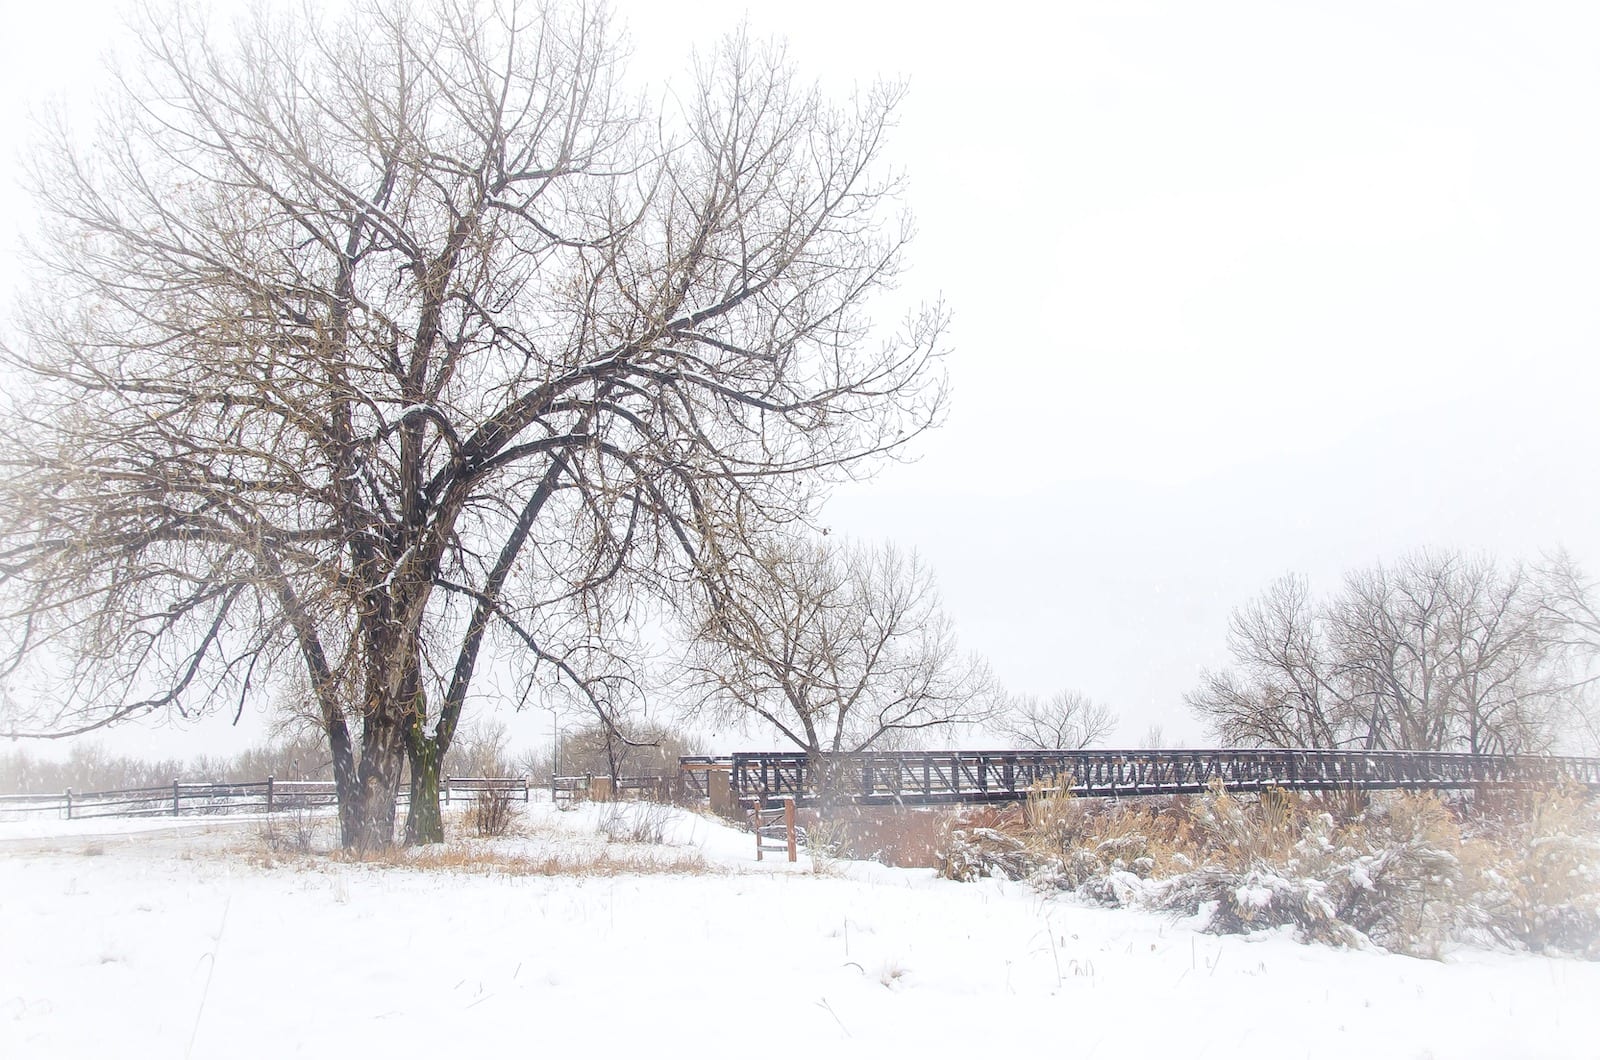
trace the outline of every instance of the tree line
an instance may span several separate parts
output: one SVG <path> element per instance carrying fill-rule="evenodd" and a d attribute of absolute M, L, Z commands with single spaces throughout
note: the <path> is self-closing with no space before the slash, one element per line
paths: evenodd
<path fill-rule="evenodd" d="M 1186 697 L 1188 705 L 1226 745 L 1417 750 L 1501 754 L 1544 753 L 1597 741 L 1596 717 L 1589 692 L 1596 678 L 1600 625 L 1595 622 L 1595 588 L 1569 556 L 1560 553 L 1539 564 L 1498 564 L 1490 558 L 1449 550 L 1426 550 L 1348 573 L 1336 592 L 1317 597 L 1304 577 L 1288 575 L 1231 614 L 1227 642 L 1234 666 L 1204 673 L 1199 686 Z"/>

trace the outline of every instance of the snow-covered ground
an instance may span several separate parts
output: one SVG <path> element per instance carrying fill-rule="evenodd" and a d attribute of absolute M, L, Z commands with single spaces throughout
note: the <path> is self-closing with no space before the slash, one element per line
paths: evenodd
<path fill-rule="evenodd" d="M 831 1053 L 856 1041 L 927 1043 L 949 1053 L 1171 1058 L 1600 1057 L 1600 966 L 1579 961 L 1454 949 L 1443 962 L 1301 945 L 1282 935 L 1214 937 L 1148 913 L 1094 909 L 997 881 L 957 885 L 922 871 L 844 862 L 817 876 L 808 863 L 754 862 L 753 839 L 700 816 L 674 811 L 662 847 L 606 840 L 604 807 L 563 812 L 535 804 L 521 820 L 522 837 L 493 843 L 492 856 L 515 871 L 484 871 L 476 842 L 454 848 L 477 867 L 447 869 L 350 863 L 269 852 L 260 823 L 182 820 L 0 823 L 0 1058 L 463 1056 L 465 1050 L 616 1057 L 644 1048 L 663 1056 L 800 1055 L 825 1040 Z M 608 866 L 607 874 L 541 875 L 549 858 Z M 645 860 L 695 870 L 672 875 L 624 871 Z"/>

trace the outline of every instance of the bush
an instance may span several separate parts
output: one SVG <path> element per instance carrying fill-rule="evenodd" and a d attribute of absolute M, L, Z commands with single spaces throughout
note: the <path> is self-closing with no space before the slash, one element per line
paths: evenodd
<path fill-rule="evenodd" d="M 473 825 L 479 837 L 496 837 L 504 835 L 510 826 L 514 815 L 512 794 L 509 790 L 497 788 L 480 790 L 477 794 L 472 814 Z"/>
<path fill-rule="evenodd" d="M 302 804 L 294 804 L 264 817 L 261 826 L 261 837 L 272 852 L 304 855 L 312 851 L 318 827 L 317 817 L 311 809 Z"/>
<path fill-rule="evenodd" d="M 1397 952 L 1436 958 L 1450 941 L 1472 941 L 1600 959 L 1600 825 L 1593 801 L 1577 790 L 1529 789 L 1519 799 L 1453 808 L 1433 794 L 1396 794 L 1369 808 L 1363 800 L 1296 796 L 1275 789 L 1249 800 L 1218 789 L 1188 800 L 1098 801 L 1042 792 L 1029 799 L 1023 822 L 951 828 L 941 868 L 953 880 L 998 874 L 1114 907 L 1135 904 L 1203 917 L 1203 929 L 1223 934 L 1289 925 L 1304 939 L 1342 945 L 1376 944 Z"/>

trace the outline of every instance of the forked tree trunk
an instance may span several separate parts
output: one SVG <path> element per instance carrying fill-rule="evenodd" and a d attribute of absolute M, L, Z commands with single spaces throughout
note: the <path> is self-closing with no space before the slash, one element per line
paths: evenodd
<path fill-rule="evenodd" d="M 397 748 L 378 751 L 368 747 L 362 758 L 359 787 L 355 794 L 353 827 L 345 837 L 345 847 L 359 853 L 374 853 L 393 846 L 397 795 L 403 756 Z"/>
<path fill-rule="evenodd" d="M 355 788 L 343 836 L 345 848 L 360 853 L 378 852 L 393 846 L 397 795 L 402 771 L 406 758 L 406 743 L 398 710 L 387 704 L 378 704 L 369 710 L 363 720 L 360 761 Z M 341 819 L 344 824 L 347 816 L 345 799 L 341 798 Z"/>

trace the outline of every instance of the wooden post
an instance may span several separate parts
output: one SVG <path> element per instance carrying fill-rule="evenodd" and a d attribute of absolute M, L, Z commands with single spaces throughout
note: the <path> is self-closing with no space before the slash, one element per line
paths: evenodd
<path fill-rule="evenodd" d="M 786 832 L 788 861 L 792 863 L 797 862 L 796 807 L 794 798 L 785 799 L 784 817 Z"/>
<path fill-rule="evenodd" d="M 448 805 L 451 800 L 451 794 L 450 790 L 451 778 L 447 775 L 444 779 L 444 802 Z"/>
<path fill-rule="evenodd" d="M 269 815 L 274 811 L 274 780 L 273 776 L 269 775 L 266 781 L 266 810 Z"/>
<path fill-rule="evenodd" d="M 526 774 L 523 778 L 524 798 L 525 804 L 531 801 L 531 788 L 530 779 Z"/>
<path fill-rule="evenodd" d="M 66 789 L 66 819 L 70 821 L 72 818 L 72 791 L 70 787 Z"/>
<path fill-rule="evenodd" d="M 179 816 L 179 802 L 180 798 L 179 781 L 176 778 L 172 783 L 173 805 L 172 812 L 173 816 Z"/>
<path fill-rule="evenodd" d="M 764 855 L 762 834 L 763 810 L 758 806 L 751 811 L 753 816 L 756 847 L 756 854 L 758 862 L 764 860 Z"/>

